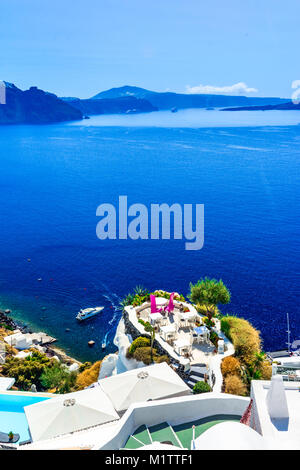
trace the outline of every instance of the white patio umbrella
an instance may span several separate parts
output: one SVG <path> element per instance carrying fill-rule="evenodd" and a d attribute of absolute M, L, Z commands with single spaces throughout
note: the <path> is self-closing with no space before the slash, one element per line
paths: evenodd
<path fill-rule="evenodd" d="M 110 398 L 114 406 L 117 411 L 124 411 L 133 403 L 181 395 L 186 395 L 190 393 L 190 389 L 177 374 L 164 362 L 159 364 L 155 364 L 147 367 L 136 369 L 106 378 L 100 380 L 99 383 L 102 389 Z"/>
<path fill-rule="evenodd" d="M 120 419 L 109 399 L 99 386 L 93 388 L 63 395 L 57 395 L 47 400 L 28 406 L 24 408 L 30 431 L 31 436 L 33 441 L 42 440 L 69 433 L 111 421 Z"/>

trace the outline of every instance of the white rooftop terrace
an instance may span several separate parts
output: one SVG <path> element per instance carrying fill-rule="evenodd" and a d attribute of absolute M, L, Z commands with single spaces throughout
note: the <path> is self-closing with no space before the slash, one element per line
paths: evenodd
<path fill-rule="evenodd" d="M 172 426 L 219 414 L 242 415 L 249 404 L 249 398 L 217 393 L 205 393 L 198 395 L 190 395 L 147 402 L 132 403 L 121 419 L 116 421 L 97 426 L 87 429 L 41 441 L 37 441 L 20 447 L 19 450 L 64 449 L 91 449 L 116 450 L 122 448 L 131 434 L 140 426 L 144 424 L 150 426 L 158 424 L 166 421 Z"/>
<path fill-rule="evenodd" d="M 184 365 L 191 363 L 204 363 L 208 365 L 210 358 L 213 354 L 215 347 L 209 340 L 200 343 L 192 342 L 192 333 L 196 320 L 202 325 L 202 316 L 196 310 L 193 305 L 183 302 L 174 301 L 175 308 L 172 315 L 166 314 L 162 319 L 158 314 L 158 319 L 154 322 L 157 328 L 156 339 L 161 346 L 175 359 Z M 136 308 L 130 306 L 125 308 L 129 316 L 130 321 L 139 331 L 143 336 L 145 333 L 144 327 L 138 322 L 139 318 L 145 321 L 151 321 L 150 313 L 151 309 L 149 301 Z M 187 349 L 191 348 L 191 354 L 188 358 L 183 354 L 176 352 L 176 340 L 183 350 L 185 344 Z M 168 305 L 168 300 L 163 298 L 157 297 L 156 302 L 159 307 Z M 180 312 L 179 305 L 189 310 L 189 319 L 184 320 L 184 312 Z M 170 336 L 174 338 L 168 341 L 164 330 L 170 329 Z M 172 334 L 172 328 L 174 331 L 173 336 Z"/>
<path fill-rule="evenodd" d="M 209 339 L 209 332 L 198 338 L 193 337 L 194 329 L 197 324 L 203 325 L 203 315 L 199 314 L 193 305 L 186 302 L 174 300 L 174 309 L 172 313 L 162 316 L 157 315 L 158 319 L 154 324 L 152 318 L 157 314 L 151 314 L 151 307 L 150 302 L 146 302 L 140 306 L 136 307 L 130 306 L 124 307 L 127 313 L 130 321 L 135 328 L 139 331 L 141 335 L 145 335 L 144 327 L 139 323 L 139 319 L 146 321 L 151 321 L 157 328 L 155 339 L 170 356 L 187 368 L 191 365 L 196 364 L 206 364 L 207 368 L 211 368 L 211 363 L 216 362 L 216 358 L 220 355 L 220 360 L 227 355 L 234 353 L 234 349 L 231 343 L 223 334 L 220 330 L 220 320 L 214 319 L 216 325 L 214 329 L 223 340 L 226 346 L 227 353 L 223 354 L 216 354 L 216 349 Z M 156 303 L 159 308 L 168 304 L 168 300 L 161 297 L 156 297 Z M 173 337 L 168 341 L 166 333 L 169 329 L 174 330 Z M 189 350 L 189 354 L 184 353 L 185 349 Z M 188 309 L 188 313 L 183 311 Z M 181 354 L 180 347 L 183 349 Z"/>
<path fill-rule="evenodd" d="M 268 396 L 271 386 L 271 381 L 251 381 L 251 397 L 254 401 L 254 418 L 251 424 L 258 431 L 269 441 L 274 449 L 300 449 L 300 382 L 284 382 L 280 376 L 274 376 L 272 380 L 281 379 L 282 384 L 279 388 L 283 385 L 283 391 L 276 391 L 270 403 L 270 395 Z"/>

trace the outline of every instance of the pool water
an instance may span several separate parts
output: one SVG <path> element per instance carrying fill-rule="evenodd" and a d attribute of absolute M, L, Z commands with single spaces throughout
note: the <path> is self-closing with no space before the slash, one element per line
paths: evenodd
<path fill-rule="evenodd" d="M 27 396 L 15 394 L 0 394 L 0 432 L 8 433 L 11 431 L 20 435 L 19 443 L 30 438 L 27 419 L 24 411 L 24 407 L 30 405 L 49 399 L 47 397 L 35 396 Z"/>

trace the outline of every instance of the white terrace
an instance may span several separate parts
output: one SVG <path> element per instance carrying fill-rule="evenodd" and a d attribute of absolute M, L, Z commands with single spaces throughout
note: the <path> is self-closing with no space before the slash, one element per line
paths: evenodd
<path fill-rule="evenodd" d="M 151 323 L 156 328 L 156 334 L 155 338 L 164 349 L 175 359 L 184 365 L 203 363 L 209 366 L 210 361 L 214 354 L 215 347 L 209 339 L 209 331 L 203 324 L 203 318 L 196 310 L 193 305 L 185 302 L 174 300 L 174 307 L 171 312 L 151 313 L 151 306 L 150 302 L 146 302 L 140 306 L 135 308 L 131 306 L 125 308 L 129 316 L 130 322 L 139 330 L 142 335 L 145 334 L 144 327 L 137 321 L 140 319 Z M 156 297 L 156 305 L 158 309 L 168 306 L 169 300 L 161 297 Z M 220 335 L 220 322 L 216 319 L 216 330 Z"/>

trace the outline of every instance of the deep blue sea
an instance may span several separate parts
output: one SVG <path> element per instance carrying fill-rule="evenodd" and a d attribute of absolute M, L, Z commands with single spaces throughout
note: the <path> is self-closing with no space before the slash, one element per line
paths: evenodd
<path fill-rule="evenodd" d="M 266 350 L 286 347 L 286 311 L 290 314 L 292 339 L 300 339 L 299 295 L 300 201 L 300 112 L 284 112 L 223 113 L 216 111 L 184 111 L 176 113 L 153 113 L 148 115 L 102 116 L 78 123 L 41 126 L 0 126 L 0 263 L 0 307 L 13 309 L 13 316 L 38 329 L 54 335 L 67 352 L 81 360 L 95 360 L 102 357 L 101 342 L 107 333 L 109 342 L 106 353 L 115 350 L 112 341 L 120 316 L 119 301 L 139 283 L 153 290 L 158 288 L 187 294 L 190 281 L 194 282 L 205 275 L 222 279 L 232 292 L 232 303 L 220 310 L 243 316 L 261 330 Z M 127 195 L 129 204 L 142 203 L 149 207 L 151 203 L 196 203 L 205 205 L 205 244 L 201 251 L 186 251 L 181 240 L 134 240 L 99 241 L 96 236 L 96 207 L 103 203 L 117 204 L 119 195 Z M 105 305 L 104 312 L 86 323 L 78 324 L 74 318 L 80 307 Z M 88 348 L 87 341 L 96 340 L 95 348 Z"/>

